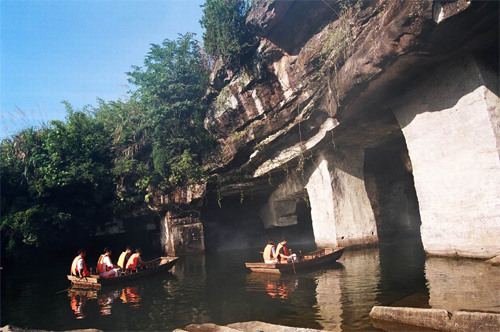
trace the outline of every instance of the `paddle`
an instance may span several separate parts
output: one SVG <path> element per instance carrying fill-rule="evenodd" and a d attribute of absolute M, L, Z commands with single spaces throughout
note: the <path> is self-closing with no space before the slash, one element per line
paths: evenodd
<path fill-rule="evenodd" d="M 289 257 L 291 257 L 292 265 L 294 273 L 295 275 L 296 273 L 294 262 L 295 261 L 294 258 L 296 258 L 292 255 Z"/>
<path fill-rule="evenodd" d="M 57 294 L 68 291 L 73 288 L 73 285 L 70 286 L 70 287 L 64 290 L 56 292 L 55 294 Z"/>

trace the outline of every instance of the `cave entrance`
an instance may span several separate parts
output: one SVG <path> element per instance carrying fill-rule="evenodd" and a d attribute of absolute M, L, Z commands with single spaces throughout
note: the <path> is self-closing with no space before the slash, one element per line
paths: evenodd
<path fill-rule="evenodd" d="M 419 206 L 414 183 L 411 162 L 405 140 L 400 128 L 365 150 L 364 167 L 365 184 L 367 192 L 375 217 L 380 244 L 394 243 L 411 240 L 421 242 L 420 230 L 421 222 Z"/>
<path fill-rule="evenodd" d="M 291 198 L 296 202 L 294 211 L 289 214 L 296 216 L 296 223 L 292 225 L 273 227 L 266 226 L 262 216 L 262 210 L 269 202 L 270 193 L 274 187 L 270 185 L 266 190 L 255 193 L 240 193 L 221 197 L 219 192 L 215 189 L 210 191 L 206 197 L 202 209 L 201 214 L 204 231 L 205 250 L 210 251 L 218 251 L 236 249 L 254 248 L 262 250 L 270 237 L 277 242 L 283 237 L 287 238 L 292 248 L 297 248 L 297 244 L 305 247 L 314 246 L 314 237 L 312 227 L 311 211 L 306 197 L 296 198 Z"/>

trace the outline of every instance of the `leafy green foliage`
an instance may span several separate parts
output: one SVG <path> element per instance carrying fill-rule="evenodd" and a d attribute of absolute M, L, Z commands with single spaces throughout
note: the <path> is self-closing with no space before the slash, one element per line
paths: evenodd
<path fill-rule="evenodd" d="M 154 169 L 166 180 L 172 175 L 172 167 L 179 169 L 175 164 L 186 160 L 188 154 L 194 168 L 200 168 L 201 160 L 198 156 L 205 150 L 210 149 L 212 141 L 202 124 L 206 113 L 206 106 L 200 102 L 208 86 L 209 73 L 203 64 L 198 44 L 191 34 L 182 35 L 175 41 L 166 40 L 160 45 L 153 44 L 144 62 L 144 68 L 135 66 L 133 72 L 126 73 L 130 76 L 130 82 L 138 87 L 132 97 L 141 104 L 143 117 L 139 127 L 150 140 Z M 182 183 L 191 180 L 200 180 L 200 169 L 192 173 L 193 177 L 186 177 Z"/>
<path fill-rule="evenodd" d="M 208 86 L 209 71 L 202 57 L 198 44 L 191 34 L 186 34 L 173 41 L 166 40 L 160 45 L 152 45 L 142 67 L 134 66 L 132 72 L 128 73 L 130 80 L 137 88 L 128 101 L 121 100 L 108 102 L 99 99 L 97 108 L 85 107 L 81 110 L 75 110 L 65 101 L 67 114 L 65 121 L 52 121 L 39 129 L 27 128 L 11 138 L 1 141 L 1 221 L 2 241 L 9 254 L 24 246 L 51 247 L 82 242 L 120 213 L 131 211 L 158 192 L 167 192 L 174 187 L 203 180 L 205 173 L 202 167 L 202 157 L 213 147 L 213 140 L 203 126 L 206 109 L 202 99 Z"/>
<path fill-rule="evenodd" d="M 7 250 L 14 250 L 20 243 L 45 247 L 52 245 L 65 244 L 84 238 L 95 231 L 99 222 L 108 219 L 110 215 L 110 204 L 113 198 L 113 183 L 108 175 L 111 165 L 111 141 L 103 126 L 96 122 L 90 114 L 80 111 L 74 111 L 68 103 L 66 123 L 54 121 L 40 130 L 28 129 L 22 131 L 13 138 L 2 141 L 1 148 L 2 172 L 1 176 L 2 196 L 2 235 L 7 237 Z"/>
<path fill-rule="evenodd" d="M 215 57 L 221 57 L 225 63 L 234 63 L 250 38 L 248 30 L 245 24 L 246 17 L 250 8 L 249 3 L 244 0 L 206 0 L 205 4 L 201 6 L 203 9 L 203 16 L 200 22 L 201 26 L 206 29 L 203 38 L 204 47 L 207 53 Z"/>

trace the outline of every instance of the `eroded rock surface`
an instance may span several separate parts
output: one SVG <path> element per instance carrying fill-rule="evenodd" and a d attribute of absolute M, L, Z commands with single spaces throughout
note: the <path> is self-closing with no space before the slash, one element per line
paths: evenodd
<path fill-rule="evenodd" d="M 211 88 L 205 99 L 211 106 L 204 125 L 219 140 L 218 151 L 206 168 L 212 173 L 205 193 L 217 192 L 219 204 L 224 196 L 259 196 L 268 202 L 255 207 L 265 227 L 289 226 L 300 222 L 293 212 L 296 200 L 306 200 L 311 211 L 313 232 L 318 246 L 361 245 L 408 236 L 422 237 L 425 250 L 430 254 L 490 258 L 500 251 L 500 244 L 491 239 L 500 237 L 500 192 L 494 187 L 500 174 L 500 144 L 498 74 L 499 2 L 451 1 L 363 1 L 350 5 L 341 1 L 281 1 L 257 0 L 246 22 L 258 41 L 245 56 L 241 68 L 226 68 L 219 62 L 213 72 Z M 190 215 L 194 223 L 202 228 L 203 216 Z M 474 181 L 467 181 L 467 174 L 472 174 Z M 383 169 L 395 169 L 392 175 Z"/>

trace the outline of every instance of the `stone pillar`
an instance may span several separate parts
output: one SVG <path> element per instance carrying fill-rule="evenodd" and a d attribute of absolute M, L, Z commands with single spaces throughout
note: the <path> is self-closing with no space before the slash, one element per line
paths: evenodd
<path fill-rule="evenodd" d="M 378 242 L 374 215 L 365 189 L 363 171 L 364 150 L 360 148 L 349 148 L 331 150 L 327 156 L 325 152 L 313 163 L 315 166 L 310 175 L 306 186 L 310 202 L 313 228 L 316 243 L 319 247 L 364 245 Z"/>
<path fill-rule="evenodd" d="M 405 137 L 413 169 L 413 173 L 422 222 L 421 231 L 422 241 L 426 252 L 432 255 L 489 258 L 500 252 L 500 171 L 499 144 L 499 126 L 500 102 L 498 97 L 497 74 L 488 70 L 473 58 L 469 57 L 436 69 L 410 91 L 395 102 L 393 109 Z"/>
<path fill-rule="evenodd" d="M 165 251 L 169 255 L 175 255 L 189 253 L 203 252 L 205 248 L 204 245 L 204 237 L 203 226 L 199 218 L 191 216 L 182 217 L 173 213 L 169 210 L 161 221 L 161 231 L 162 229 L 161 243 Z"/>
<path fill-rule="evenodd" d="M 177 188 L 167 196 L 155 197 L 158 201 L 157 206 L 161 207 L 161 211 L 165 211 L 165 215 L 161 220 L 161 233 L 160 240 L 165 252 L 170 255 L 202 252 L 205 250 L 204 243 L 204 235 L 203 226 L 201 222 L 200 205 L 206 193 L 206 184 L 201 184 Z"/>
<path fill-rule="evenodd" d="M 313 171 L 306 186 L 308 194 L 311 210 L 312 225 L 316 244 L 319 247 L 335 247 L 338 245 L 335 215 L 334 208 L 334 196 L 331 184 L 330 174 L 328 170 L 328 163 L 325 159 L 321 158 L 318 165 Z"/>

